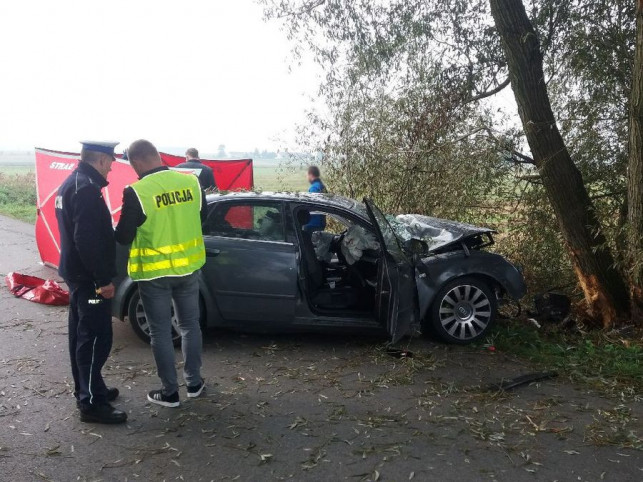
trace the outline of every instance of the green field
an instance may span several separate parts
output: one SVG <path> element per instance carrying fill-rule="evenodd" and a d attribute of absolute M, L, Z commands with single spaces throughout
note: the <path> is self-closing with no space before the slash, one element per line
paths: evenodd
<path fill-rule="evenodd" d="M 283 169 L 277 166 L 254 166 L 254 184 L 256 189 L 266 191 L 307 191 L 308 185 L 305 168 L 289 169 Z"/>
<path fill-rule="evenodd" d="M 32 166 L 0 166 L 0 213 L 29 222 L 35 222 L 36 216 L 36 198 L 35 173 Z"/>
<path fill-rule="evenodd" d="M 0 174 L 24 174 L 35 171 L 35 166 L 31 165 L 6 165 L 0 164 Z"/>
<path fill-rule="evenodd" d="M 0 165 L 0 213 L 29 222 L 35 222 L 36 214 L 35 205 L 36 201 L 35 170 L 33 165 Z M 304 168 L 288 169 L 283 169 L 276 165 L 254 166 L 254 181 L 255 189 L 265 191 L 302 191 L 307 190 L 306 172 Z"/>

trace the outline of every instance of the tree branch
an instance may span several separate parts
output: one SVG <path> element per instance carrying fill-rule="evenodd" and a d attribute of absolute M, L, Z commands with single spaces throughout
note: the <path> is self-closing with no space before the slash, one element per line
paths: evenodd
<path fill-rule="evenodd" d="M 590 196 L 590 199 L 595 200 L 610 197 L 619 197 L 624 196 L 628 193 L 624 190 L 620 190 L 618 191 L 605 193 L 593 195 Z"/>
<path fill-rule="evenodd" d="M 511 161 L 518 163 L 525 164 L 531 164 L 535 165 L 534 159 L 514 149 L 511 149 Z M 484 129 L 491 140 L 499 146 L 508 150 L 508 146 L 504 146 L 497 137 L 493 134 L 492 130 L 488 127 L 484 127 Z M 521 159 L 519 160 L 515 158 Z"/>
<path fill-rule="evenodd" d="M 515 163 L 516 162 L 527 163 L 535 165 L 535 161 L 530 157 L 515 150 L 512 150 L 511 154 L 521 159 L 521 161 L 516 161 L 518 160 L 513 159 Z"/>
<path fill-rule="evenodd" d="M 509 77 L 506 79 L 496 87 L 488 91 L 479 94 L 473 97 L 467 101 L 468 103 L 477 101 L 486 98 L 490 97 L 500 92 L 510 84 L 510 80 Z"/>
<path fill-rule="evenodd" d="M 516 180 L 517 179 L 523 181 L 530 182 L 528 183 L 538 184 L 542 185 L 543 183 L 542 182 L 539 174 L 533 174 L 529 175 L 517 176 Z"/>
<path fill-rule="evenodd" d="M 275 14 L 275 18 L 280 19 L 284 19 L 288 17 L 293 17 L 298 18 L 308 14 L 318 7 L 326 3 L 326 0 L 320 0 L 316 1 L 313 1 L 307 4 L 302 5 L 299 10 L 292 10 L 288 11 L 284 9 L 286 11 Z"/>

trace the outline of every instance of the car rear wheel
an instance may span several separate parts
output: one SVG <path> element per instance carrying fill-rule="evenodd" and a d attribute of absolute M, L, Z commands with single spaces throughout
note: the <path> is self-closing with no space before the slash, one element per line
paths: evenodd
<path fill-rule="evenodd" d="M 485 336 L 493 324 L 497 314 L 497 301 L 491 288 L 483 280 L 473 277 L 462 277 L 448 283 L 439 290 L 430 311 L 430 320 L 432 331 L 445 341 L 456 344 L 468 344 Z"/>
<path fill-rule="evenodd" d="M 145 313 L 138 289 L 137 288 L 130 298 L 128 306 L 128 315 L 131 326 L 138 337 L 146 343 L 150 343 L 150 336 L 149 323 L 145 314 Z M 175 346 L 179 345 L 181 341 L 180 332 L 178 328 L 178 321 L 175 313 L 174 304 L 172 304 L 171 317 L 172 315 L 172 339 Z"/>

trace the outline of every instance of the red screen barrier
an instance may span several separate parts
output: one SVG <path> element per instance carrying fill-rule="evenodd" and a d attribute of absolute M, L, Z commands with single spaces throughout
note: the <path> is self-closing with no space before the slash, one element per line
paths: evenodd
<path fill-rule="evenodd" d="M 253 186 L 253 168 L 252 159 L 230 160 L 210 160 L 202 159 L 203 164 L 207 165 L 213 169 L 216 184 L 218 189 L 222 191 L 251 190 Z M 161 153 L 161 157 L 164 163 L 170 167 L 174 167 L 185 161 L 184 157 Z"/>
<path fill-rule="evenodd" d="M 60 240 L 55 212 L 55 197 L 60 186 L 76 167 L 80 154 L 61 152 L 36 148 L 36 175 L 38 216 L 36 222 L 36 240 L 41 259 L 46 264 L 57 267 L 59 262 L 60 250 Z M 251 159 L 241 160 L 202 160 L 214 170 L 215 182 L 220 190 L 250 190 L 253 186 L 253 168 Z M 113 165 L 108 178 L 110 184 L 103 191 L 105 201 L 112 214 L 112 221 L 115 226 L 120 216 L 123 188 L 137 180 L 135 172 L 127 162 L 118 159 Z M 172 168 L 185 160 L 183 157 L 161 153 L 162 161 Z"/>

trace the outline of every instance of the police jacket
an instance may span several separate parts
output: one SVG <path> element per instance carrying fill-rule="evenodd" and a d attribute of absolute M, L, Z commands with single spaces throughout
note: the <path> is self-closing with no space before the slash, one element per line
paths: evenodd
<path fill-rule="evenodd" d="M 98 287 L 108 285 L 116 274 L 115 261 L 115 241 L 111 215 L 102 195 L 101 189 L 109 184 L 93 166 L 81 161 L 77 168 L 63 183 L 59 189 L 55 204 L 61 243 L 61 251 L 59 273 L 65 280 L 73 282 L 94 282 Z"/>
<path fill-rule="evenodd" d="M 180 164 L 174 167 L 181 168 L 199 170 L 199 174 L 198 176 L 200 185 L 202 190 L 211 189 L 216 189 L 217 185 L 216 187 L 213 171 L 210 167 L 204 164 L 199 160 L 193 159 Z"/>
<path fill-rule="evenodd" d="M 147 218 L 136 193 L 132 187 L 128 185 L 123 192 L 123 199 L 120 219 L 115 231 L 115 236 L 116 240 L 119 244 L 128 245 L 132 243 L 136 236 L 137 228 L 143 224 Z M 207 215 L 207 203 L 204 191 L 201 192 L 202 199 L 201 206 L 201 223 L 205 222 Z M 143 174 L 141 178 L 159 171 L 169 169 L 163 166 L 151 170 Z"/>

